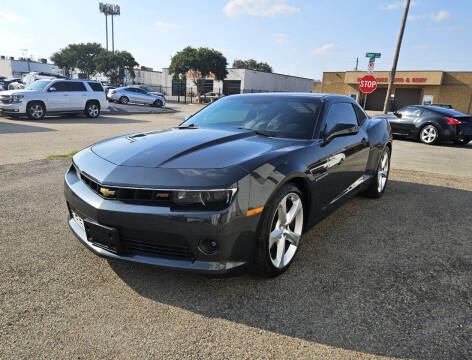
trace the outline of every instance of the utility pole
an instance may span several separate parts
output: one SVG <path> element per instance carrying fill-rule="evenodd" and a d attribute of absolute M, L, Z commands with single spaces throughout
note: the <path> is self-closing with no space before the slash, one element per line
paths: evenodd
<path fill-rule="evenodd" d="M 113 14 L 111 15 L 112 25 L 112 51 L 114 54 L 114 23 L 113 18 L 114 20 Z"/>
<path fill-rule="evenodd" d="M 389 104 L 395 78 L 397 65 L 403 37 L 405 27 L 409 9 L 410 4 L 410 0 L 406 0 L 404 10 L 401 26 L 399 34 L 395 53 L 391 72 L 386 96 L 384 104 L 384 114 L 387 114 L 389 109 Z"/>
<path fill-rule="evenodd" d="M 107 15 L 105 12 L 106 26 L 106 49 L 108 52 L 108 24 L 107 19 Z"/>
<path fill-rule="evenodd" d="M 100 12 L 104 13 L 106 21 L 106 48 L 108 51 L 108 22 L 107 18 L 109 14 L 111 17 L 111 24 L 112 30 L 111 28 L 112 35 L 111 33 L 112 39 L 111 38 L 112 44 L 112 51 L 114 54 L 114 16 L 118 15 L 119 16 L 121 12 L 120 10 L 120 6 L 112 4 L 109 4 L 99 3 L 99 8 Z"/>
<path fill-rule="evenodd" d="M 356 61 L 355 71 L 358 71 L 358 65 L 359 59 L 357 56 Z"/>

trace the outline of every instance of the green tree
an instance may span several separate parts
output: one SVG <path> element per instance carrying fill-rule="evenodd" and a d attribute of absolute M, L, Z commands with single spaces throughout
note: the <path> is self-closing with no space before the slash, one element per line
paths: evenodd
<path fill-rule="evenodd" d="M 79 44 L 71 44 L 55 53 L 51 56 L 51 60 L 62 69 L 63 69 L 66 76 L 71 76 L 71 71 L 76 68 L 87 78 L 94 76 L 97 72 L 95 60 L 98 55 L 105 49 L 98 43 L 81 43 Z"/>
<path fill-rule="evenodd" d="M 121 85 L 124 81 L 127 74 L 133 79 L 135 78 L 134 68 L 139 65 L 134 58 L 129 52 L 125 51 L 115 51 L 115 53 L 108 51 L 104 50 L 95 58 L 95 62 L 96 66 L 98 72 L 102 73 L 109 78 L 110 83 L 117 85 Z"/>
<path fill-rule="evenodd" d="M 186 75 L 189 71 L 193 81 L 197 88 L 197 96 L 200 96 L 203 80 L 211 74 L 214 74 L 216 80 L 223 80 L 227 75 L 227 60 L 222 53 L 216 50 L 203 47 L 196 49 L 188 46 L 174 55 L 171 60 L 171 63 L 169 67 L 169 73 L 173 75 L 174 80 L 178 79 L 180 74 Z"/>
<path fill-rule="evenodd" d="M 247 60 L 234 60 L 233 64 L 233 68 L 254 70 L 271 73 L 273 71 L 271 66 L 268 63 L 264 62 L 257 62 L 257 61 L 253 59 L 249 59 Z"/>

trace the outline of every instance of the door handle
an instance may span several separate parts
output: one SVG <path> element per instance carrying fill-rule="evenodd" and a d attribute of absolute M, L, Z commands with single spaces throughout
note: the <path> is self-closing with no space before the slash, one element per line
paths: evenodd
<path fill-rule="evenodd" d="M 63 96 L 70 96 L 68 94 L 64 94 Z"/>

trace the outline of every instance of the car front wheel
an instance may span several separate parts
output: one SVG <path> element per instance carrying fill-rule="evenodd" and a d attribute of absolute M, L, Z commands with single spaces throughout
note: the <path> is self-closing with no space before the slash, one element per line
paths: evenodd
<path fill-rule="evenodd" d="M 420 131 L 420 135 L 419 137 L 421 142 L 430 145 L 437 143 L 439 138 L 439 130 L 435 126 L 430 124 L 423 127 Z"/>
<path fill-rule="evenodd" d="M 291 184 L 287 184 L 273 197 L 266 206 L 262 214 L 260 221 L 255 260 L 255 269 L 259 275 L 270 277 L 275 277 L 283 273 L 291 264 L 298 249 L 302 234 L 304 221 L 304 213 L 302 195 L 299 189 L 295 186 Z"/>
<path fill-rule="evenodd" d="M 154 100 L 153 106 L 156 107 L 162 107 L 163 105 L 162 101 L 160 100 L 156 100 L 155 102 Z"/>
<path fill-rule="evenodd" d="M 122 104 L 128 104 L 129 102 L 129 101 L 128 97 L 124 96 L 122 96 L 121 98 L 120 96 L 119 102 Z"/>
<path fill-rule="evenodd" d="M 390 158 L 391 152 L 389 146 L 386 146 L 382 154 L 374 177 L 368 188 L 364 191 L 364 195 L 368 197 L 374 198 L 378 198 L 382 196 L 385 191 L 388 181 L 389 172 L 390 166 Z"/>
<path fill-rule="evenodd" d="M 27 105 L 27 110 L 26 110 L 28 118 L 32 120 L 40 120 L 44 118 L 46 111 L 44 105 L 40 102 L 32 102 Z"/>

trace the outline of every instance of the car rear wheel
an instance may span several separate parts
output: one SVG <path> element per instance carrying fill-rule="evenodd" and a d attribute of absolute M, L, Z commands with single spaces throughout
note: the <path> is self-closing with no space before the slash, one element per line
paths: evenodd
<path fill-rule="evenodd" d="M 298 249 L 303 229 L 304 221 L 304 217 L 302 195 L 299 189 L 295 186 L 291 184 L 287 184 L 271 199 L 265 208 L 260 220 L 255 260 L 256 272 L 263 276 L 270 277 L 274 277 L 279 275 L 286 271 L 292 262 Z"/>
<path fill-rule="evenodd" d="M 99 104 L 95 101 L 92 101 L 86 104 L 85 113 L 87 117 L 92 118 L 97 118 L 100 114 L 100 108 Z"/>
<path fill-rule="evenodd" d="M 460 138 L 454 139 L 454 143 L 458 145 L 467 145 L 472 139 L 472 137 L 462 137 Z"/>
<path fill-rule="evenodd" d="M 162 101 L 160 100 L 155 100 L 153 104 L 153 106 L 158 107 L 162 107 L 163 105 Z"/>
<path fill-rule="evenodd" d="M 121 98 L 120 96 L 119 102 L 122 104 L 128 104 L 129 102 L 129 101 L 128 97 L 124 96 L 122 96 Z"/>
<path fill-rule="evenodd" d="M 375 176 L 369 186 L 364 192 L 365 196 L 373 198 L 378 198 L 382 196 L 385 191 L 388 181 L 389 172 L 390 166 L 390 159 L 391 151 L 389 146 L 386 146 L 381 156 L 380 161 L 377 168 Z"/>
<path fill-rule="evenodd" d="M 419 137 L 421 142 L 430 145 L 437 143 L 439 138 L 439 130 L 433 125 L 430 124 L 425 126 L 420 130 L 420 135 Z"/>
<path fill-rule="evenodd" d="M 27 105 L 27 110 L 26 110 L 28 118 L 32 120 L 40 120 L 44 118 L 46 111 L 44 105 L 40 102 L 32 102 Z"/>

